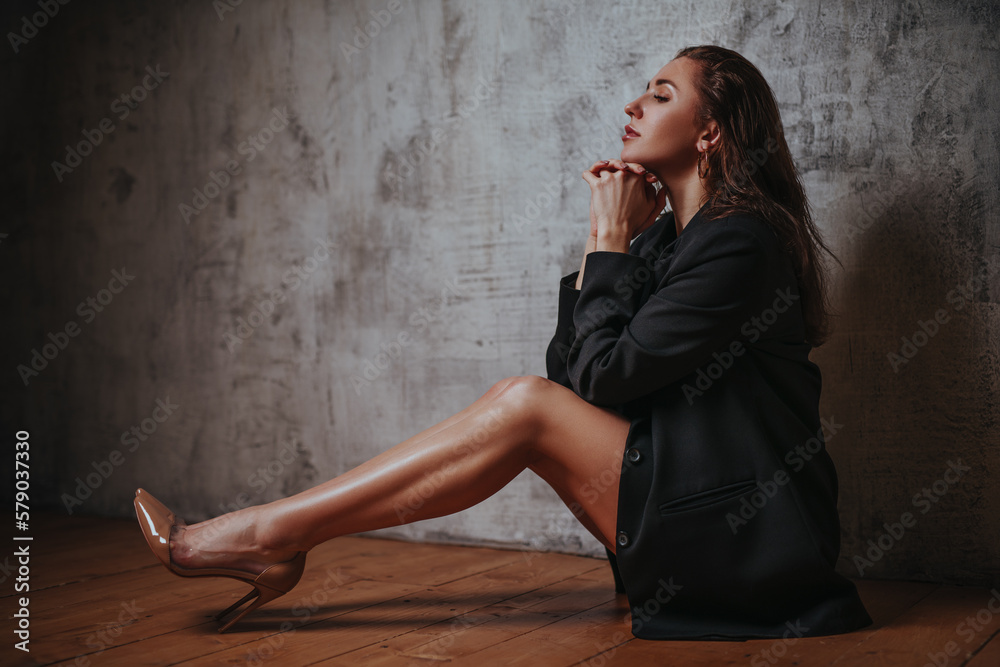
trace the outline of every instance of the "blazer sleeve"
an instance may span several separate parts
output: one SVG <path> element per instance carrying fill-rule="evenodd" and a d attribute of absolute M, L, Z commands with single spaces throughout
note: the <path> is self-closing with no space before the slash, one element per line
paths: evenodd
<path fill-rule="evenodd" d="M 546 353 L 547 378 L 573 390 L 568 374 L 567 365 L 568 352 L 574 339 L 573 312 L 580 293 L 575 286 L 579 270 L 561 278 L 559 286 L 557 323 L 556 331 L 549 344 Z"/>
<path fill-rule="evenodd" d="M 561 278 L 559 285 L 557 319 L 556 331 L 549 344 L 546 353 L 547 378 L 575 391 L 574 387 L 568 375 L 567 362 L 570 348 L 575 338 L 574 311 L 581 292 L 575 286 L 580 271 L 576 271 Z M 641 234 L 630 245 L 629 254 L 637 256 L 647 252 L 656 227 L 665 223 L 673 224 L 672 213 L 668 212 L 659 217 L 653 226 Z"/>
<path fill-rule="evenodd" d="M 572 306 L 572 334 L 567 314 L 560 312 L 560 325 L 568 328 L 561 335 L 573 338 L 566 346 L 565 376 L 576 393 L 595 405 L 612 406 L 631 402 L 689 374 L 711 358 L 711 354 L 739 338 L 741 328 L 760 308 L 769 273 L 767 248 L 752 231 L 732 224 L 702 224 L 690 241 L 675 252 L 667 275 L 644 302 L 639 277 L 648 277 L 648 259 L 632 254 L 596 250 L 588 255 L 581 289 L 574 295 L 561 285 L 560 309 Z M 550 372 L 560 372 L 549 355 Z"/>

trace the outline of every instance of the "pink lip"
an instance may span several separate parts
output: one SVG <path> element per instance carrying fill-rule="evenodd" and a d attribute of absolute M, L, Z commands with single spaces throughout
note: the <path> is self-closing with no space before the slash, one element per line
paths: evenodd
<path fill-rule="evenodd" d="M 630 125 L 626 125 L 624 128 L 625 133 L 622 137 L 623 142 L 626 139 L 640 136 L 639 133 L 634 130 Z"/>

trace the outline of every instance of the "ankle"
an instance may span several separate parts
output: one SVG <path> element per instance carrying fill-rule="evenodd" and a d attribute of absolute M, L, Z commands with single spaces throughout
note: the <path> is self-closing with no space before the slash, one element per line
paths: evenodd
<path fill-rule="evenodd" d="M 255 550 L 262 555 L 274 557 L 288 556 L 289 558 L 299 551 L 308 551 L 310 547 L 302 542 L 301 536 L 290 533 L 286 528 L 287 522 L 282 520 L 279 501 L 275 501 L 252 508 L 256 512 L 252 518 L 252 541 L 255 546 Z"/>

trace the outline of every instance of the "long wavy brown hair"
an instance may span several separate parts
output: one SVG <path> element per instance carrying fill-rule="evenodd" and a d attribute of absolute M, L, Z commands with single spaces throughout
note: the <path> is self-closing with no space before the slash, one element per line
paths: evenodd
<path fill-rule="evenodd" d="M 710 204 L 702 214 L 708 221 L 741 211 L 754 214 L 773 227 L 794 261 L 805 325 L 805 341 L 815 347 L 825 343 L 831 332 L 826 270 L 820 251 L 824 251 L 841 263 L 824 242 L 813 220 L 801 180 L 784 137 L 779 111 L 772 89 L 756 67 L 735 51 L 713 45 L 683 47 L 674 58 L 687 57 L 697 64 L 696 86 L 700 100 L 698 114 L 703 121 L 715 119 L 720 130 L 720 141 L 706 155 L 707 169 L 703 166 Z"/>

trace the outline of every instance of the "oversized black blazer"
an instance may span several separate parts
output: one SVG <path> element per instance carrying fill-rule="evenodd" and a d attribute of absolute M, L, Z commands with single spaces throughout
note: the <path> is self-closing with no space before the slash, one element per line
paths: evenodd
<path fill-rule="evenodd" d="M 678 236 L 672 211 L 665 214 L 633 241 L 628 253 L 594 251 L 587 256 L 581 289 L 574 289 L 578 271 L 560 280 L 557 327 L 546 353 L 548 378 L 570 388 L 589 403 L 615 410 L 631 421 L 621 466 L 615 552 L 607 551 L 618 592 L 627 593 L 634 637 L 650 639 L 729 639 L 826 635 L 852 631 L 872 623 L 852 582 L 834 571 L 840 548 L 836 471 L 824 443 L 840 429 L 836 415 L 819 416 L 820 370 L 809 358 L 793 263 L 770 226 L 747 214 L 706 221 L 703 206 Z"/>

